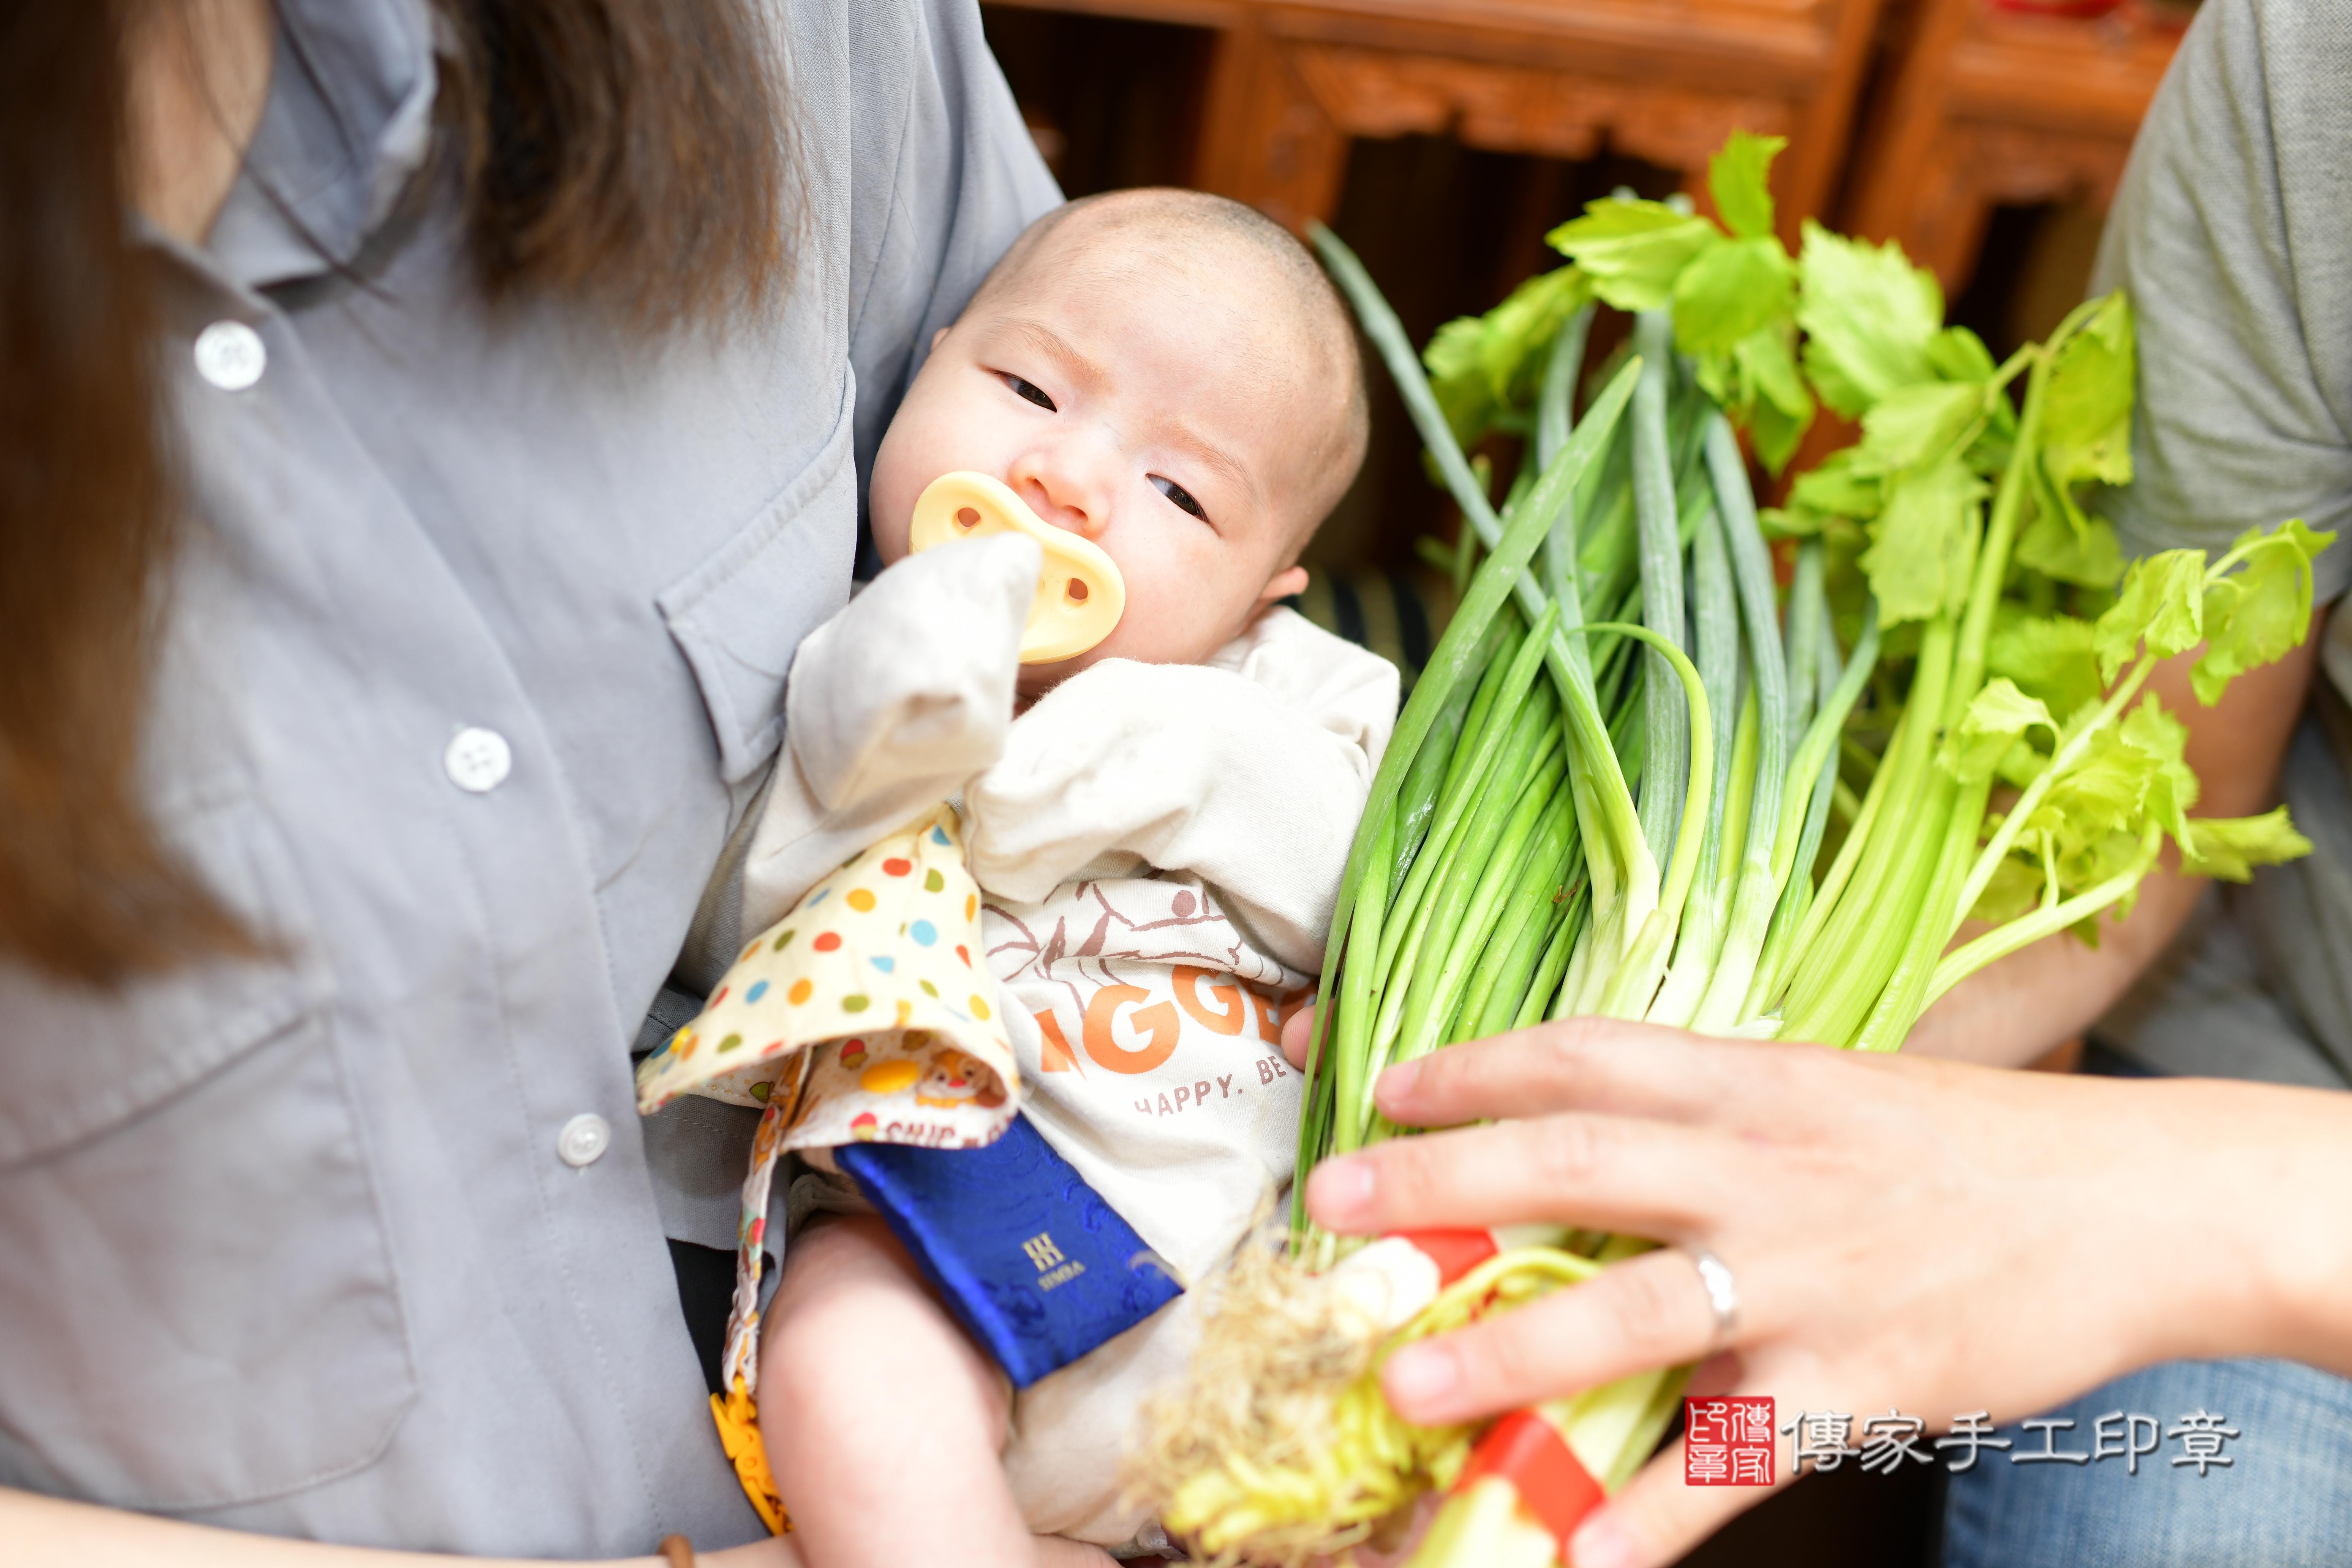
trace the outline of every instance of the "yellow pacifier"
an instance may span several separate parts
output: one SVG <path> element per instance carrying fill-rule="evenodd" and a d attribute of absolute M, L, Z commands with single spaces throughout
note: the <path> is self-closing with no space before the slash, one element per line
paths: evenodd
<path fill-rule="evenodd" d="M 1083 536 L 1045 523 L 1007 486 L 984 473 L 961 471 L 945 474 L 927 487 L 914 505 L 910 547 L 917 552 L 953 539 L 1018 531 L 1035 540 L 1044 551 L 1044 565 L 1020 647 L 1020 661 L 1027 665 L 1071 658 L 1094 647 L 1110 635 L 1123 615 L 1125 593 L 1122 576 L 1108 553 Z"/>

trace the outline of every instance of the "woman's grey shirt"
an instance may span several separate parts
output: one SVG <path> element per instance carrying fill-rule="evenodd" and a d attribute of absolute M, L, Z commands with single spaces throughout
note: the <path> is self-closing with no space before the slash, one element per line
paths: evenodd
<path fill-rule="evenodd" d="M 2127 552 L 2193 546 L 2219 553 L 2244 529 L 2297 517 L 2340 538 L 2317 563 L 2317 600 L 2327 605 L 2352 584 L 2352 7 L 2299 0 L 2209 0 L 2187 35 L 2143 127 L 2103 244 L 2097 286 L 2129 289 L 2139 326 L 2140 395 L 2135 431 L 2136 483 L 2112 499 Z M 2180 940 L 2098 1033 L 2158 1069 L 2342 1088 L 2352 1081 L 2352 616 L 2332 619 L 2312 704 L 2286 758 L 2282 791 L 2314 855 L 2208 897 Z"/>
<path fill-rule="evenodd" d="M 846 597 L 865 465 L 919 353 L 1024 225 L 1058 199 L 983 42 L 972 0 L 802 0 L 782 6 L 797 172 L 791 289 L 775 307 L 656 348 L 550 304 L 486 311 L 470 284 L 449 160 L 434 144 L 432 32 L 423 0 L 279 0 L 281 37 L 265 123 L 209 251 L 163 247 L 168 382 L 195 527 L 177 565 L 149 760 L 159 818 L 210 884 L 284 949 L 274 962 L 213 964 L 103 996 L 0 972 L 0 1483 L 249 1529 L 357 1542 L 520 1555 L 646 1552 L 670 1530 L 713 1548 L 760 1533 L 718 1445 L 677 1296 L 626 1050 L 684 941 L 706 879 L 779 745 L 781 687 L 798 640 Z"/>

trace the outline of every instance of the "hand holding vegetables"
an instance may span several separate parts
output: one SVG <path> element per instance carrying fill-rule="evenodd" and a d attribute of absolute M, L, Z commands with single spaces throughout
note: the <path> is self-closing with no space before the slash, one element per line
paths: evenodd
<path fill-rule="evenodd" d="M 2341 1096 L 2248 1084 L 2071 1078 L 1696 1037 L 1647 1026 L 1580 1019 L 1444 1052 L 1384 1074 L 1375 1101 L 1400 1126 L 1458 1127 L 1325 1163 L 1307 1185 L 1316 1223 L 1344 1234 L 1540 1221 L 1619 1229 L 1716 1251 L 1737 1268 L 1743 1301 L 1734 1352 L 1698 1369 L 1693 1389 L 1770 1394 L 1782 1410 L 1990 1412 L 2010 1421 L 2130 1369 L 2181 1356 L 2278 1354 L 2352 1373 L 2352 1228 L 2338 1198 L 2352 1177 L 2352 1106 Z M 1655 1251 L 1605 1269 L 1591 1282 L 1391 1356 L 1381 1384 L 1401 1415 L 1433 1425 L 1465 1422 L 1699 1355 L 1714 1328 L 1687 1257 Z M 1672 1561 L 1765 1492 L 1684 1487 L 1678 1446 L 1652 1462 L 1575 1537 L 1575 1568 L 1633 1568 Z"/>

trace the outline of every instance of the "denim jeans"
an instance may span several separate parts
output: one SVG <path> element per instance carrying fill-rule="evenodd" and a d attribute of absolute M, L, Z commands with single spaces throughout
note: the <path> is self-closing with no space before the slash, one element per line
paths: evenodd
<path fill-rule="evenodd" d="M 2288 1362 L 2242 1360 L 2167 1363 L 2129 1375 L 2046 1414 L 2075 1424 L 2051 1435 L 2006 1424 L 1999 1434 L 2016 1442 L 2007 1453 L 1986 1450 L 1974 1468 L 1950 1478 L 1945 1517 L 1943 1568 L 2293 1568 L 2352 1562 L 2352 1382 Z M 2228 1467 L 2173 1463 L 2188 1456 L 2187 1439 L 2168 1436 L 2192 1412 L 2209 1413 L 2240 1435 L 2220 1444 Z M 2133 1473 L 2123 1456 L 2084 1463 L 2013 1463 L 2015 1455 L 2044 1449 L 2087 1453 L 2101 1446 L 2094 1424 L 2115 1412 L 2105 1447 L 2152 1447 Z M 2135 1414 L 2155 1418 L 2156 1430 L 2127 1419 Z"/>

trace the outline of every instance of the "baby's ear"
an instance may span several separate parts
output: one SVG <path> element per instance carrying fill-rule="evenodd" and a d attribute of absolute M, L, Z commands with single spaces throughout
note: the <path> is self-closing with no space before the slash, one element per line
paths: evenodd
<path fill-rule="evenodd" d="M 1268 582 L 1259 595 L 1260 605 L 1268 605 L 1302 593 L 1308 584 L 1309 574 L 1304 566 L 1291 565 L 1276 574 Z"/>

